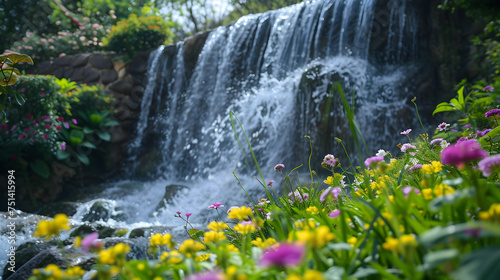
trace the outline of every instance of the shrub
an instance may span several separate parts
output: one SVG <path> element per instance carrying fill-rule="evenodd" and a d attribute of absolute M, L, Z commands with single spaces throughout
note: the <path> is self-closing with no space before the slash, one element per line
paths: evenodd
<path fill-rule="evenodd" d="M 103 39 L 104 46 L 107 50 L 114 51 L 121 54 L 125 54 L 131 57 L 137 52 L 152 49 L 164 44 L 172 42 L 173 35 L 169 29 L 174 25 L 170 22 L 167 22 L 158 16 L 138 16 L 135 14 L 131 14 L 126 20 L 120 21 L 112 27 L 107 37 Z"/>

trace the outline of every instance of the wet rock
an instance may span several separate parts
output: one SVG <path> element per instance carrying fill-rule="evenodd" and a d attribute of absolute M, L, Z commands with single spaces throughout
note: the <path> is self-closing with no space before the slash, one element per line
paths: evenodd
<path fill-rule="evenodd" d="M 62 66 L 70 66 L 72 62 L 73 58 L 73 56 L 61 56 L 63 57 L 58 57 L 53 60 L 53 64 L 55 65 Z"/>
<path fill-rule="evenodd" d="M 119 219 L 122 212 L 118 207 L 116 207 L 109 202 L 105 201 L 95 201 L 87 214 L 85 214 L 82 220 L 88 222 L 95 222 L 100 220 L 105 221 L 109 219 Z"/>
<path fill-rule="evenodd" d="M 8 270 L 9 265 L 7 264 L 3 271 L 3 275 L 4 279 L 26 279 L 32 274 L 29 274 L 33 268 L 40 268 L 45 266 L 39 266 L 46 258 L 50 259 L 54 259 L 52 251 L 51 253 L 51 248 L 55 248 L 57 245 L 57 241 L 51 241 L 49 242 L 28 242 L 23 244 L 16 249 L 15 274 Z M 32 263 L 26 267 L 33 267 L 28 272 L 24 266 L 31 262 Z M 43 257 L 37 256 L 43 252 Z M 38 257 L 38 259 L 34 258 Z"/>
<path fill-rule="evenodd" d="M 65 71 L 64 67 L 56 67 L 54 70 L 53 68 L 52 75 L 58 78 L 59 79 L 63 78 L 64 72 Z"/>
<path fill-rule="evenodd" d="M 65 68 L 64 71 L 63 78 L 70 79 L 72 77 L 74 69 L 73 71 L 73 68 L 69 67 Z"/>
<path fill-rule="evenodd" d="M 56 67 L 55 65 L 48 61 L 44 61 L 46 62 L 42 62 L 37 65 L 37 73 L 40 74 L 51 74 Z"/>
<path fill-rule="evenodd" d="M 136 55 L 133 59 L 128 66 L 127 71 L 132 74 L 136 74 L 141 75 L 147 72 L 147 70 L 148 56 L 140 55 Z"/>
<path fill-rule="evenodd" d="M 71 80 L 74 81 L 83 81 L 84 75 L 84 68 L 82 67 L 78 67 L 80 68 L 74 68 L 73 75 L 72 73 Z"/>
<path fill-rule="evenodd" d="M 99 80 L 100 76 L 99 72 L 96 71 L 90 68 L 85 68 L 84 73 L 84 77 L 83 81 L 86 83 L 91 83 L 95 82 Z"/>
<path fill-rule="evenodd" d="M 144 237 L 149 238 L 153 235 L 158 233 L 163 234 L 172 232 L 172 227 L 156 226 L 152 227 L 137 228 L 132 230 L 129 236 L 129 238 L 133 238 Z"/>
<path fill-rule="evenodd" d="M 76 67 L 80 67 L 85 66 L 88 62 L 89 59 L 91 55 L 91 54 L 86 53 L 88 54 L 81 54 L 73 56 L 73 58 L 71 66 Z"/>
<path fill-rule="evenodd" d="M 172 203 L 174 198 L 181 192 L 186 189 L 189 189 L 185 186 L 179 185 L 167 185 L 165 188 L 165 193 L 162 200 L 160 202 L 156 207 L 155 210 L 158 211 L 166 207 L 166 205 L 167 205 Z"/>
<path fill-rule="evenodd" d="M 89 61 L 90 64 L 94 67 L 98 69 L 109 69 L 113 68 L 113 62 L 103 54 L 99 53 L 95 53 L 97 54 L 93 54 Z"/>
<path fill-rule="evenodd" d="M 132 84 L 124 80 L 118 80 L 109 86 L 109 88 L 110 90 L 125 94 L 130 92 L 132 90 L 133 86 Z"/>
<path fill-rule="evenodd" d="M 109 69 L 111 70 L 106 70 L 101 72 L 101 82 L 105 85 L 110 83 L 114 81 L 119 77 L 114 69 Z"/>
<path fill-rule="evenodd" d="M 198 33 L 188 38 L 184 42 L 184 60 L 186 67 L 192 71 L 195 67 L 198 59 L 198 57 L 202 50 L 209 33 L 208 31 L 206 32 Z"/>
<path fill-rule="evenodd" d="M 82 225 L 81 225 L 72 232 L 70 236 L 72 237 L 81 236 L 79 237 L 84 237 L 90 234 L 95 232 L 99 233 L 99 238 L 104 238 L 116 236 L 115 233 L 118 229 L 111 227 L 98 224 L 86 223 Z"/>
<path fill-rule="evenodd" d="M 50 217 L 54 217 L 56 214 L 63 213 L 67 215 L 68 216 L 73 216 L 76 212 L 79 205 L 78 203 L 72 202 L 54 202 L 56 203 L 52 203 L 44 205 L 43 205 L 39 212 L 37 214 L 46 216 Z"/>

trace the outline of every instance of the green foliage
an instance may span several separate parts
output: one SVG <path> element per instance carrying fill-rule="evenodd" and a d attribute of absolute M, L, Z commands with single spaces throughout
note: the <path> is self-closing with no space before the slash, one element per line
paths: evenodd
<path fill-rule="evenodd" d="M 236 20 L 240 17 L 249 14 L 253 14 L 265 12 L 271 10 L 273 10 L 292 5 L 303 2 L 302 0 L 277 0 L 273 1 L 261 0 L 248 0 L 250 1 L 242 0 L 232 0 L 230 1 L 234 8 L 231 12 L 227 18 L 225 23 Z"/>
<path fill-rule="evenodd" d="M 135 14 L 131 14 L 128 19 L 119 22 L 111 28 L 111 30 L 106 38 L 103 38 L 104 47 L 108 50 L 127 55 L 131 58 L 136 52 L 152 49 L 164 44 L 171 43 L 172 41 L 173 35 L 169 29 L 173 26 L 173 23 L 165 21 L 162 17 L 153 15 L 151 16 L 138 16 Z"/>
<path fill-rule="evenodd" d="M 467 15 L 476 19 L 480 19 L 488 21 L 494 19 L 498 19 L 500 15 L 500 5 L 498 1 L 494 0 L 478 0 L 474 1 L 466 0 L 443 0 L 441 5 L 438 6 L 442 9 L 449 10 L 453 12 L 457 9 L 461 9 L 466 11 Z"/>

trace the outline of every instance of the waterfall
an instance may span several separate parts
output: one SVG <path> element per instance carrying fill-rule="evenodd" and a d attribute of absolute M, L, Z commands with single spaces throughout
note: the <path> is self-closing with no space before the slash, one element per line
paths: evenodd
<path fill-rule="evenodd" d="M 100 196 L 111 197 L 123 205 L 129 222 L 147 221 L 160 224 L 181 225 L 173 217 L 176 211 L 193 212 L 192 221 L 204 222 L 215 215 L 207 206 L 217 201 L 230 206 L 246 204 L 246 196 L 232 172 L 238 176 L 243 186 L 254 196 L 262 195 L 262 187 L 254 177 L 260 178 L 244 136 L 237 121 L 233 119 L 240 144 L 236 140 L 230 117 L 231 111 L 239 119 L 266 179 L 280 181 L 281 175 L 272 169 L 277 163 L 285 163 L 287 172 L 303 163 L 306 167 L 310 151 L 307 135 L 311 138 L 313 150 L 313 169 L 320 171 L 321 158 L 328 152 L 345 159 L 342 148 L 334 140 L 334 136 L 343 139 L 351 153 L 355 154 L 350 132 L 340 98 L 337 93 L 329 95 L 334 82 L 341 82 L 350 103 L 354 104 L 357 123 L 368 144 L 369 150 L 363 153 L 372 154 L 378 149 L 394 150 L 399 132 L 408 128 L 417 128 L 416 116 L 409 102 L 419 81 L 414 77 L 420 69 L 417 62 L 422 56 L 419 45 L 418 13 L 411 1 L 381 0 L 342 1 L 338 0 L 318 0 L 241 18 L 233 24 L 216 28 L 209 33 L 194 68 L 189 71 L 185 61 L 185 47 L 182 42 L 174 46 L 162 46 L 150 54 L 147 86 L 142 101 L 137 131 L 130 147 L 130 161 L 127 165 L 128 180 L 116 184 Z M 168 184 L 186 186 L 176 193 L 175 199 L 158 208 Z M 331 101 L 330 112 L 324 110 Z M 307 168 L 303 167 L 298 172 L 307 172 Z"/>

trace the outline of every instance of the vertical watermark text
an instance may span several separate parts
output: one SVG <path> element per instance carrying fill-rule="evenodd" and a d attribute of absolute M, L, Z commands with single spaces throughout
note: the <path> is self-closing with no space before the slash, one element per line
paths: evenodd
<path fill-rule="evenodd" d="M 7 265 L 8 267 L 7 269 L 12 272 L 15 272 L 16 263 L 15 256 L 16 246 L 15 248 L 16 238 L 16 222 L 17 218 L 15 208 L 16 203 L 15 198 L 16 191 L 15 178 L 15 170 L 8 170 L 8 177 L 7 175 L 8 183 L 8 193 L 7 195 L 8 199 L 7 203 L 8 209 L 7 213 L 8 225 L 8 232 L 7 230 L 8 237 L 8 241 L 9 247 L 7 255 L 8 259 Z"/>

